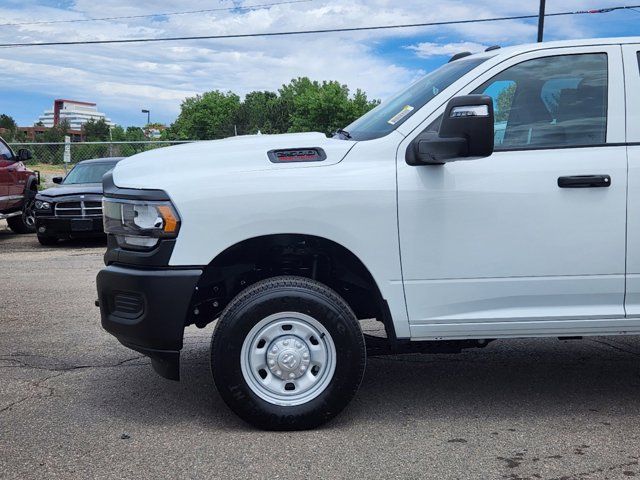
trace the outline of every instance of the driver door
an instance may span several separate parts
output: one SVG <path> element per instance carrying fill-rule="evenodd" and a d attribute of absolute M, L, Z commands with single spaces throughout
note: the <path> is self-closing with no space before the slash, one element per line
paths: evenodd
<path fill-rule="evenodd" d="M 437 128 L 441 107 L 400 145 L 397 163 L 399 229 L 404 286 L 412 339 L 495 338 L 499 337 L 584 335 L 629 329 L 629 321 L 624 320 L 625 242 L 627 163 L 624 142 L 624 92 L 620 46 L 550 49 L 518 56 L 494 67 L 457 94 L 484 93 L 494 97 L 496 151 L 487 158 L 434 165 L 408 166 L 404 154 L 412 139 L 428 127 Z M 559 179 L 580 175 L 610 175 L 611 183 L 601 188 L 559 188 Z"/>
<path fill-rule="evenodd" d="M 13 176 L 11 173 L 11 167 L 14 162 L 12 153 L 8 146 L 0 139 L 0 212 L 9 206 L 10 190 Z"/>

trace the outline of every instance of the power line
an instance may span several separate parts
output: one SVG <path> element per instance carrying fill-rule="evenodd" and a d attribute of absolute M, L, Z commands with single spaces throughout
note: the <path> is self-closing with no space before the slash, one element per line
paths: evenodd
<path fill-rule="evenodd" d="M 422 27 L 494 22 L 514 20 L 537 19 L 537 14 L 473 19 L 390 25 L 325 29 L 257 33 L 216 35 L 145 38 L 100 40 L 66 41 L 38 42 L 34 43 L 12 43 L 0 44 L 1 48 L 41 46 L 95 45 L 100 44 L 120 44 L 199 40 L 222 39 L 232 39 L 262 37 L 288 36 L 299 35 L 352 32 Z M 558 12 L 544 15 L 546 17 L 553 17 L 575 15 L 606 13 L 621 10 L 640 8 L 640 4 L 630 6 L 621 6 L 587 10 Z"/>
<path fill-rule="evenodd" d="M 61 20 L 39 21 L 8 23 L 1 23 L 0 27 L 9 26 L 41 25 L 46 24 L 73 23 L 85 22 L 118 20 L 147 18 L 167 16 L 187 15 L 192 14 L 217 12 L 222 11 L 247 10 L 252 10 L 274 6 L 310 2 L 314 0 L 289 0 L 280 2 L 243 6 L 230 7 L 195 10 L 162 13 L 107 17 Z"/>

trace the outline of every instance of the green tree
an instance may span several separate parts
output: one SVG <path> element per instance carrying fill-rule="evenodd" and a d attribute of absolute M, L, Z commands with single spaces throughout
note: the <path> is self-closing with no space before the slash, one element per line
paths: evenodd
<path fill-rule="evenodd" d="M 290 110 L 290 132 L 318 131 L 330 134 L 347 125 L 380 103 L 376 100 L 370 101 L 362 90 L 357 90 L 354 96 L 350 97 L 349 88 L 336 81 L 323 81 L 322 83 L 303 77 L 293 80 L 279 90 L 280 96 Z"/>
<path fill-rule="evenodd" d="M 64 138 L 68 133 L 70 126 L 67 120 L 62 120 L 59 124 L 45 130 L 41 138 L 43 142 L 48 143 L 64 142 Z"/>
<path fill-rule="evenodd" d="M 146 139 L 144 132 L 142 128 L 133 126 L 129 126 L 126 130 L 125 135 L 125 141 L 145 141 Z"/>
<path fill-rule="evenodd" d="M 126 139 L 126 135 L 125 131 L 123 127 L 119 125 L 115 125 L 115 126 L 111 128 L 111 140 L 116 141 L 125 141 Z"/>
<path fill-rule="evenodd" d="M 275 133 L 317 131 L 329 134 L 349 124 L 378 104 L 378 100 L 369 100 L 364 92 L 358 89 L 352 96 L 348 87 L 335 81 L 316 82 L 304 77 L 293 80 L 280 88 L 278 92 L 256 91 L 248 93 L 243 101 L 235 94 L 228 92 L 212 91 L 185 100 L 181 106 L 181 113 L 174 123 L 162 134 L 162 138 L 168 140 L 183 139 L 211 139 L 222 138 L 234 135 L 237 129 L 237 134 Z"/>
<path fill-rule="evenodd" d="M 5 114 L 0 114 L 0 128 L 3 132 L 2 134 L 5 140 L 10 141 L 17 141 L 24 135 L 20 135 L 17 124 L 14 119 L 10 116 Z"/>
<path fill-rule="evenodd" d="M 109 130 L 109 126 L 103 118 L 97 120 L 91 119 L 82 125 L 82 129 L 84 137 L 87 141 L 108 141 L 110 138 Z"/>
<path fill-rule="evenodd" d="M 181 112 L 175 122 L 171 125 L 169 135 L 173 139 L 192 139 L 196 140 L 217 139 L 234 135 L 234 125 L 241 102 L 239 96 L 231 92 L 224 93 L 217 90 L 185 99 L 181 105 Z"/>
<path fill-rule="evenodd" d="M 17 125 L 15 121 L 11 116 L 4 114 L 0 114 L 0 128 L 2 128 L 10 131 L 14 131 L 17 129 Z"/>
<path fill-rule="evenodd" d="M 241 104 L 236 113 L 235 123 L 240 134 L 254 134 L 259 132 L 267 134 L 279 133 L 283 133 L 287 131 L 289 126 L 289 113 L 281 108 L 277 93 L 266 91 L 255 91 L 246 95 L 245 99 Z"/>

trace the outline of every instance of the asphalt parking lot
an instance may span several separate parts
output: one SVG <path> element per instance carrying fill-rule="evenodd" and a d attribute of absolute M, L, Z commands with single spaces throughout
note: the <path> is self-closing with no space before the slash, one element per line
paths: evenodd
<path fill-rule="evenodd" d="M 121 346 L 100 328 L 94 283 L 104 249 L 102 242 L 70 242 L 51 249 L 39 246 L 34 235 L 13 236 L 0 221 L 0 479 L 62 478 L 93 479 L 221 478 L 526 479 L 616 479 L 640 476 L 640 339 L 634 337 L 602 338 L 564 342 L 555 339 L 495 342 L 487 348 L 458 355 L 417 355 L 371 358 L 360 393 L 343 414 L 321 430 L 305 432 L 277 433 L 256 431 L 236 418 L 225 406 L 213 387 L 208 364 L 211 329 L 187 328 L 180 384 L 157 377 L 147 359 Z"/>

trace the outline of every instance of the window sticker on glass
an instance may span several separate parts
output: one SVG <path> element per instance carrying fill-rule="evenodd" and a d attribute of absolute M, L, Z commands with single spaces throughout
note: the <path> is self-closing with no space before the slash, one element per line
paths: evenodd
<path fill-rule="evenodd" d="M 414 107 L 410 105 L 407 105 L 402 108 L 402 110 L 395 115 L 390 119 L 386 122 L 391 125 L 395 125 L 397 123 L 414 110 Z"/>

